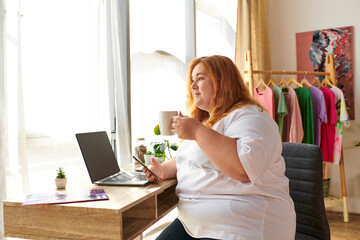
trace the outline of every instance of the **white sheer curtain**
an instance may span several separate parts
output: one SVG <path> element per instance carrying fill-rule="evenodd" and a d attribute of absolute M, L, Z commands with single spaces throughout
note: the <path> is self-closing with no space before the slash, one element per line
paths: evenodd
<path fill-rule="evenodd" d="M 0 0 L 0 190 L 0 237 L 3 238 L 3 217 L 2 200 L 22 197 L 27 193 L 53 189 L 57 166 L 65 167 L 71 185 L 81 178 L 90 181 L 75 138 L 77 132 L 104 130 L 110 132 L 109 102 L 108 85 L 106 73 L 106 12 L 104 0 L 40 0 L 8 1 Z"/>
<path fill-rule="evenodd" d="M 4 57 L 5 53 L 4 44 L 4 4 L 3 0 L 0 0 L 0 60 L 0 205 L 0 222 L 3 223 L 3 206 L 2 201 L 6 199 L 7 196 L 6 191 L 7 191 L 6 184 L 6 164 L 8 160 L 7 147 L 7 118 L 6 101 L 5 94 L 6 90 L 4 70 L 5 70 L 4 65 L 5 60 Z M 2 223 L 0 226 L 0 239 L 3 239 L 4 231 L 4 227 Z"/>
<path fill-rule="evenodd" d="M 67 176 L 73 179 L 88 177 L 74 134 L 78 132 L 105 130 L 110 132 L 110 126 L 116 114 L 116 122 L 111 130 L 116 131 L 117 146 L 121 164 L 129 163 L 131 158 L 130 129 L 129 79 L 128 24 L 128 1 L 80 0 L 55 0 L 50 2 L 45 0 L 8 1 L 6 7 L 4 0 L 0 0 L 0 117 L 0 200 L 21 196 L 31 191 L 39 191 L 53 187 L 56 167 L 63 166 L 67 171 Z M 0 222 L 3 222 L 2 201 L 0 207 Z M 0 229 L 1 237 L 3 237 L 3 223 Z M 109 109 L 113 116 L 110 120 Z M 20 12 L 20 2 L 23 8 Z"/>
<path fill-rule="evenodd" d="M 115 111 L 110 111 L 113 115 L 112 119 L 116 119 L 111 131 L 116 132 L 116 140 L 117 158 L 121 165 L 127 164 L 131 162 L 131 151 L 130 100 L 130 88 L 129 55 L 129 4 L 128 0 L 110 0 L 110 4 L 108 6 L 109 21 L 108 32 L 108 55 L 108 77 L 110 85 L 114 86 L 115 106 L 114 105 Z"/>
<path fill-rule="evenodd" d="M 53 186 L 57 167 L 63 167 L 68 175 L 68 184 L 77 184 L 76 180 L 81 179 L 90 180 L 75 137 L 75 133 L 105 130 L 110 133 L 108 86 L 106 72 L 106 18 L 105 0 L 22 0 L 22 67 L 25 104 L 25 119 L 27 135 L 27 142 L 30 190 L 33 192 L 48 189 Z"/>
<path fill-rule="evenodd" d="M 10 5 L 5 5 L 5 1 L 0 1 L 0 10 L 1 22 L 0 31 L 1 29 L 0 40 L 0 99 L 0 198 L 1 202 L 0 211 L 1 222 L 3 222 L 3 207 L 2 200 L 21 196 L 28 191 L 29 187 L 28 178 L 28 171 L 26 149 L 26 139 L 24 121 L 24 110 L 22 84 L 21 63 L 20 59 L 21 53 L 20 28 L 21 30 L 21 14 L 19 1 Z M 2 239 L 4 234 L 3 224 L 1 224 L 0 231 Z"/>

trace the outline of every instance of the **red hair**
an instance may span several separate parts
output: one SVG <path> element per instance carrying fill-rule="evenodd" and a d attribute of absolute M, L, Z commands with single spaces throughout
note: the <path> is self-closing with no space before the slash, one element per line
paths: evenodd
<path fill-rule="evenodd" d="M 212 127 L 217 122 L 229 114 L 233 110 L 250 104 L 258 106 L 262 111 L 262 106 L 251 96 L 245 83 L 242 78 L 238 69 L 231 59 L 224 56 L 215 55 L 213 56 L 196 58 L 191 61 L 186 79 L 187 85 L 187 92 L 188 96 L 186 106 L 188 112 L 190 116 L 202 122 L 207 126 Z M 192 83 L 192 72 L 196 65 L 202 63 L 207 74 L 213 83 L 214 94 L 210 103 L 210 112 L 202 110 L 195 106 L 194 102 L 194 98 L 191 87 Z"/>

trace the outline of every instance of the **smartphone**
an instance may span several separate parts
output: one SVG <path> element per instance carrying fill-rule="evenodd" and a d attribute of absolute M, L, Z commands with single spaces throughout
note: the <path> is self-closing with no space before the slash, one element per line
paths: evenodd
<path fill-rule="evenodd" d="M 159 179 L 159 177 L 146 166 L 140 159 L 133 155 L 133 158 L 144 167 L 146 168 L 144 169 L 146 169 L 157 179 Z"/>

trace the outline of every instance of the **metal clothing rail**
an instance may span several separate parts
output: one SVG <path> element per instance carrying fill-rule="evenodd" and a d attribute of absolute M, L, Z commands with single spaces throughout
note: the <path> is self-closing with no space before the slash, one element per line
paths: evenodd
<path fill-rule="evenodd" d="M 244 80 L 247 85 L 252 97 L 254 93 L 254 85 L 253 74 L 267 74 L 296 75 L 314 75 L 325 76 L 325 79 L 329 78 L 331 84 L 336 85 L 336 73 L 334 61 L 334 56 L 330 55 L 326 56 L 326 72 L 296 71 L 291 71 L 257 70 L 253 70 L 252 65 L 251 53 L 248 50 L 245 54 L 245 64 L 243 74 L 244 72 Z M 349 222 L 348 213 L 347 196 L 345 178 L 345 174 L 343 154 L 343 148 L 341 154 L 339 165 L 340 177 L 341 185 L 342 197 L 329 195 L 329 197 L 324 198 L 326 208 L 331 207 L 339 206 L 343 206 L 343 216 L 344 222 Z M 324 166 L 323 170 L 325 170 L 325 162 Z"/>

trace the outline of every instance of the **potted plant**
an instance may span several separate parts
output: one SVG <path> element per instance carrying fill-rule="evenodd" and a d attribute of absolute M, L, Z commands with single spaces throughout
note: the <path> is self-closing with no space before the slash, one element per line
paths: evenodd
<path fill-rule="evenodd" d="M 153 147 L 153 151 L 155 159 L 156 159 L 161 163 L 165 161 L 167 158 L 168 160 L 172 159 L 171 150 L 176 151 L 177 151 L 178 147 L 179 146 L 175 143 L 170 143 L 169 140 L 163 139 L 161 140 L 154 141 L 150 143 L 151 147 Z M 156 125 L 154 129 L 154 133 L 155 135 L 159 135 L 161 134 L 160 130 L 159 125 Z M 167 154 L 166 152 L 167 149 Z"/>
<path fill-rule="evenodd" d="M 147 151 L 144 155 L 145 163 L 146 165 L 150 165 L 151 163 L 152 158 L 156 157 L 155 156 L 155 154 L 153 152 L 149 151 Z"/>
<path fill-rule="evenodd" d="M 155 158 L 158 158 L 159 162 L 163 162 L 166 159 L 170 160 L 172 158 L 171 151 L 171 150 L 175 151 L 178 149 L 178 145 L 175 143 L 170 143 L 169 140 L 163 139 L 164 140 L 155 141 L 150 143 L 150 144 L 153 148 L 153 153 L 154 151 Z"/>
<path fill-rule="evenodd" d="M 156 153 L 154 158 L 159 162 L 162 163 L 165 161 L 165 157 L 163 153 Z"/>
<path fill-rule="evenodd" d="M 66 188 L 66 186 L 67 180 L 66 175 L 62 167 L 59 167 L 57 170 L 57 175 L 55 181 L 57 189 L 62 189 Z"/>

